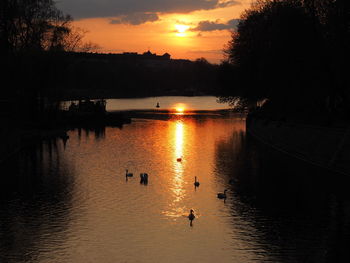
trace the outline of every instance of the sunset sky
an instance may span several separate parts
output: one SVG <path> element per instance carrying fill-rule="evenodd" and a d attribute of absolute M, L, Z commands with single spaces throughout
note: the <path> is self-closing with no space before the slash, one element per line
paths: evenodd
<path fill-rule="evenodd" d="M 73 16 L 76 26 L 88 31 L 85 39 L 94 43 L 100 47 L 99 52 L 113 53 L 132 52 L 143 53 L 149 49 L 152 53 L 163 54 L 167 52 L 174 58 L 194 59 L 203 57 L 214 63 L 219 63 L 223 56 L 222 50 L 230 37 L 230 30 L 234 29 L 242 12 L 250 6 L 252 0 L 58 0 L 57 5 L 59 9 Z"/>

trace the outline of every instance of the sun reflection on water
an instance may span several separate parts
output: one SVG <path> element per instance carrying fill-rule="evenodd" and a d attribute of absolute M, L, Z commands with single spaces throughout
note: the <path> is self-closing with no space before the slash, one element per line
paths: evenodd
<path fill-rule="evenodd" d="M 184 133 L 184 125 L 182 121 L 181 120 L 177 120 L 175 124 L 175 142 L 174 147 L 175 145 L 174 153 L 176 158 L 174 159 L 181 158 L 182 158 L 183 154 Z M 180 162 L 176 162 L 178 168 L 182 171 L 183 168 Z"/>
<path fill-rule="evenodd" d="M 173 161 L 174 163 L 174 170 L 173 185 L 172 190 L 174 194 L 175 197 L 174 202 L 179 202 L 183 197 L 184 192 L 183 185 L 184 181 L 183 179 L 184 169 L 182 161 L 178 161 L 178 157 L 179 158 L 183 159 L 184 134 L 184 123 L 180 120 L 179 120 L 175 122 L 174 153 Z"/>
<path fill-rule="evenodd" d="M 182 206 L 180 202 L 185 196 L 184 178 L 184 156 L 185 132 L 185 125 L 182 120 L 178 120 L 173 122 L 171 126 L 171 131 L 173 134 L 172 138 L 173 142 L 172 141 L 173 151 L 172 159 L 173 165 L 173 171 L 174 173 L 171 182 L 170 188 L 173 194 L 172 193 L 173 198 L 169 206 L 169 211 L 165 211 L 165 214 L 170 217 L 176 218 L 182 216 L 185 211 L 185 207 Z M 181 161 L 177 160 L 181 157 Z"/>

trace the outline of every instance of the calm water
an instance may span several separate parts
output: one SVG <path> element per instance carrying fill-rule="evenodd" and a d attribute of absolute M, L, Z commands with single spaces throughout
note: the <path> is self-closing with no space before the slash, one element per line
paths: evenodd
<path fill-rule="evenodd" d="M 216 97 L 212 96 L 193 97 L 177 96 L 166 96 L 162 97 L 155 97 L 135 99 L 108 99 L 107 107 L 107 111 L 124 110 L 145 110 L 154 109 L 159 101 L 159 110 L 169 109 L 173 109 L 180 103 L 186 105 L 186 108 L 192 110 L 216 110 L 227 109 L 229 108 L 228 104 L 218 103 Z"/>
<path fill-rule="evenodd" d="M 60 140 L 49 142 L 27 149 L 0 173 L 3 179 L 0 195 L 0 262 L 344 262 L 344 258 L 348 259 L 346 243 L 349 239 L 350 205 L 347 188 L 337 184 L 336 175 L 324 174 L 316 169 L 291 162 L 279 154 L 265 149 L 246 136 L 244 120 L 230 116 L 191 116 L 173 115 L 169 121 L 138 119 L 120 129 L 108 128 L 97 130 L 75 130 L 69 132 L 70 139 L 65 144 Z M 149 185 L 140 184 L 139 175 L 142 171 L 149 174 Z M 191 208 L 195 210 L 196 218 L 191 226 L 187 216 Z M 217 199 L 216 194 L 228 188 L 226 201 Z M 134 173 L 134 177 L 126 180 L 125 168 Z M 201 181 L 198 188 L 194 189 L 194 175 Z M 177 162 L 177 157 L 182 157 L 182 162 Z"/>

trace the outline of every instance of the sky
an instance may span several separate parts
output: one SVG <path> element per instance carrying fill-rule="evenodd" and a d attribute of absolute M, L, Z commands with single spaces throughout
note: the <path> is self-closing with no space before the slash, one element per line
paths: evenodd
<path fill-rule="evenodd" d="M 175 59 L 188 59 L 193 60 L 203 57 L 213 63 L 219 63 L 223 58 L 223 50 L 231 36 L 230 30 L 234 30 L 243 11 L 250 7 L 252 0 L 56 0 L 57 7 L 65 13 L 70 14 L 74 19 L 74 25 L 87 31 L 85 40 L 97 44 L 99 48 L 98 52 L 109 53 L 137 52 L 142 53 L 148 50 L 161 55 L 167 52 Z"/>

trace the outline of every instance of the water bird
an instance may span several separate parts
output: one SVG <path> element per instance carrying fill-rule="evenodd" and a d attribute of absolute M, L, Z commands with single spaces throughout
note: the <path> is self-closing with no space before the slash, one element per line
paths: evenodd
<path fill-rule="evenodd" d="M 194 210 L 192 209 L 191 208 L 190 213 L 188 216 L 189 220 L 191 221 L 195 219 Z"/>
<path fill-rule="evenodd" d="M 126 177 L 133 177 L 133 173 L 128 173 L 128 169 L 126 169 Z"/>
<path fill-rule="evenodd" d="M 217 196 L 219 199 L 226 199 L 227 196 L 226 195 L 227 188 L 226 190 L 225 188 L 224 193 L 218 193 Z"/>
<path fill-rule="evenodd" d="M 161 107 L 160 106 L 158 101 L 156 107 L 157 108 Z"/>
<path fill-rule="evenodd" d="M 146 184 L 144 185 L 148 184 L 148 174 L 146 173 L 140 173 L 140 183 L 142 184 Z"/>
<path fill-rule="evenodd" d="M 197 177 L 195 177 L 195 182 L 194 183 L 195 187 L 198 187 L 200 184 L 198 180 L 197 182 Z"/>
<path fill-rule="evenodd" d="M 182 160 L 182 158 L 180 157 L 176 159 L 178 161 L 176 162 L 181 162 Z"/>

